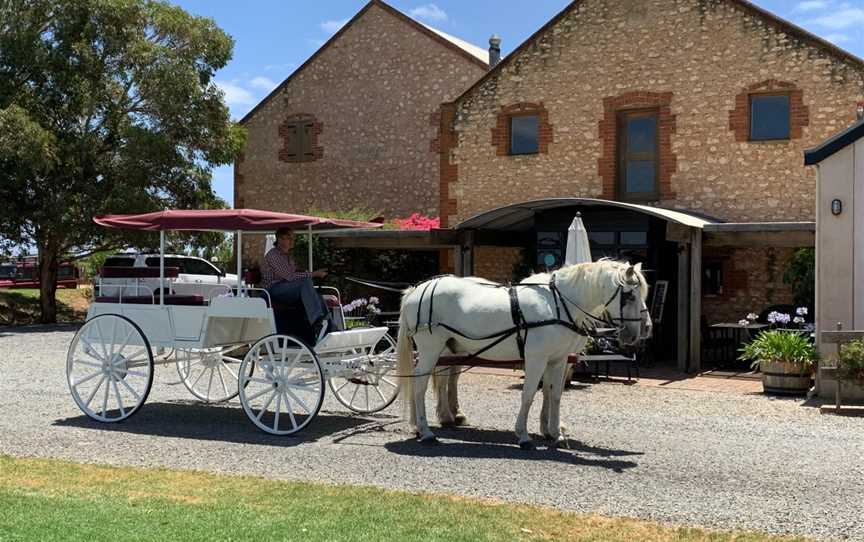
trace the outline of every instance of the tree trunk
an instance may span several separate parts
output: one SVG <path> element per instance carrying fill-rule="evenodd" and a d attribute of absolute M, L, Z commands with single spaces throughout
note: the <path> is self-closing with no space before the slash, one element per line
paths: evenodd
<path fill-rule="evenodd" d="M 57 307 L 56 298 L 57 280 L 59 264 L 59 256 L 56 244 L 49 241 L 38 245 L 38 255 L 40 286 L 40 301 L 41 313 L 40 322 L 44 324 L 49 324 L 56 323 L 57 319 Z"/>

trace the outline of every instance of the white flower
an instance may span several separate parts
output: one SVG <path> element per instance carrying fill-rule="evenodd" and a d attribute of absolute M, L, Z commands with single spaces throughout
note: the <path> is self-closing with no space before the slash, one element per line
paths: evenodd
<path fill-rule="evenodd" d="M 796 316 L 792 321 L 796 324 L 802 324 L 805 322 L 804 318 L 800 316 Z"/>
<path fill-rule="evenodd" d="M 808 308 L 806 307 L 798 307 L 796 311 L 796 314 L 800 316 L 806 316 L 808 313 Z"/>
<path fill-rule="evenodd" d="M 790 315 L 783 313 L 778 313 L 777 316 L 777 321 L 778 323 L 787 324 L 791 321 L 791 319 Z"/>
<path fill-rule="evenodd" d="M 370 304 L 374 304 L 376 305 L 380 303 L 380 302 L 379 298 L 373 296 L 369 298 L 369 302 Z"/>
<path fill-rule="evenodd" d="M 746 318 L 751 321 L 755 321 L 758 319 L 758 315 L 754 313 L 749 313 Z"/>
<path fill-rule="evenodd" d="M 772 311 L 767 317 L 768 322 L 772 324 L 773 324 L 777 323 L 778 319 L 779 313 L 775 311 Z"/>
<path fill-rule="evenodd" d="M 740 319 L 742 320 L 739 320 L 738 324 L 743 327 L 747 327 L 750 323 L 749 320 L 745 319 Z"/>

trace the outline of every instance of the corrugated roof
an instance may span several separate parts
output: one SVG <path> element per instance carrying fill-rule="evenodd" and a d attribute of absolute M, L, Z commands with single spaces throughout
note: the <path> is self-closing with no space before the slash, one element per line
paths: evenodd
<path fill-rule="evenodd" d="M 488 51 L 480 47 L 446 33 L 423 23 L 418 23 L 420 24 L 436 34 L 472 55 L 481 61 L 481 62 L 488 63 L 489 58 Z"/>
<path fill-rule="evenodd" d="M 815 148 L 805 151 L 805 165 L 808 166 L 818 164 L 839 151 L 864 137 L 864 119 L 861 119 L 848 128 L 833 136 Z"/>
<path fill-rule="evenodd" d="M 525 228 L 533 219 L 536 212 L 564 207 L 577 206 L 605 206 L 631 210 L 685 226 L 702 229 L 706 225 L 721 222 L 718 220 L 680 211 L 644 205 L 634 204 L 616 201 L 587 198 L 548 198 L 550 199 L 535 200 L 501 207 L 475 215 L 456 225 L 455 229 L 462 229 L 517 230 Z"/>

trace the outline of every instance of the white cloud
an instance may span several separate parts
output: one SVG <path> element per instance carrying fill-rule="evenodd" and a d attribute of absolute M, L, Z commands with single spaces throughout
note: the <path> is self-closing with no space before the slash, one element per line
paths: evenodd
<path fill-rule="evenodd" d="M 840 30 L 864 24 L 864 9 L 852 7 L 847 5 L 841 6 L 840 9 L 813 19 L 809 22 L 813 24 L 832 30 Z"/>
<path fill-rule="evenodd" d="M 806 12 L 810 11 L 814 11 L 827 8 L 829 5 L 829 0 L 805 0 L 798 3 L 795 8 L 795 11 Z"/>
<path fill-rule="evenodd" d="M 835 44 L 840 44 L 852 41 L 852 39 L 849 35 L 841 33 L 834 33 L 824 36 L 824 39 Z"/>
<path fill-rule="evenodd" d="M 276 83 L 268 77 L 260 76 L 255 76 L 249 83 L 250 87 L 262 90 L 269 92 L 271 90 L 276 87 Z"/>
<path fill-rule="evenodd" d="M 446 12 L 435 4 L 431 2 L 430 4 L 422 5 L 410 10 L 409 14 L 413 17 L 428 20 L 426 21 L 442 22 L 447 20 L 448 16 Z"/>
<path fill-rule="evenodd" d="M 342 20 L 328 20 L 321 23 L 320 24 L 321 29 L 328 34 L 332 34 L 336 32 L 344 26 L 348 21 L 348 19 L 344 19 Z"/>
<path fill-rule="evenodd" d="M 251 92 L 244 88 L 238 85 L 236 80 L 230 81 L 216 81 L 217 86 L 222 90 L 225 96 L 225 103 L 230 106 L 245 105 L 251 105 L 256 103 L 256 100 Z"/>

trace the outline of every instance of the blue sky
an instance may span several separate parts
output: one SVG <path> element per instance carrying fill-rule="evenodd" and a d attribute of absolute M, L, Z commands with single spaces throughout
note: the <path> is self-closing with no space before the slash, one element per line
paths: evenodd
<path fill-rule="evenodd" d="M 365 4 L 365 0 L 332 0 L 313 2 L 297 0 L 257 0 L 251 3 L 204 0 L 175 0 L 181 7 L 194 14 L 211 17 L 236 40 L 233 61 L 217 74 L 217 81 L 224 91 L 233 116 L 239 119 L 300 65 Z M 507 54 L 568 4 L 571 0 L 532 0 L 527 10 L 525 0 L 389 0 L 391 5 L 425 23 L 486 49 L 490 34 L 496 33 L 502 37 L 502 56 Z M 864 0 L 754 0 L 757 4 L 864 58 Z M 229 204 L 233 202 L 233 175 L 231 165 L 214 171 L 214 189 Z"/>

